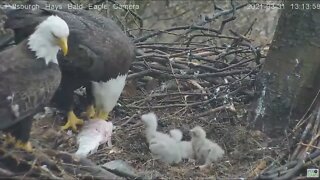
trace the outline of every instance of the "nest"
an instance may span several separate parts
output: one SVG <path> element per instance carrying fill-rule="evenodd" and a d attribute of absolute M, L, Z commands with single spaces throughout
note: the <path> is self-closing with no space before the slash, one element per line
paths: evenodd
<path fill-rule="evenodd" d="M 320 150 L 319 149 L 320 142 L 319 139 L 320 135 L 319 131 L 320 125 L 320 106 L 316 101 L 319 97 L 319 91 L 308 111 L 295 126 L 292 131 L 285 140 L 290 140 L 288 143 L 289 150 L 282 156 L 281 156 L 276 160 L 272 162 L 270 166 L 265 169 L 257 179 L 294 179 L 292 178 L 301 179 L 307 179 L 308 177 L 307 171 L 308 169 L 312 170 L 313 169 L 319 173 Z"/>
<path fill-rule="evenodd" d="M 98 152 L 96 156 L 90 157 L 96 162 L 103 164 L 109 160 L 113 160 L 121 156 L 138 170 L 152 172 L 152 178 L 177 178 L 181 179 L 192 178 L 205 178 L 210 177 L 229 178 L 237 176 L 251 177 L 252 166 L 251 162 L 255 164 L 267 154 L 269 150 L 259 149 L 259 145 L 265 143 L 266 139 L 261 133 L 246 129 L 247 123 L 244 119 L 246 114 L 246 106 L 254 96 L 254 79 L 261 65 L 261 61 L 264 57 L 261 49 L 253 45 L 251 40 L 245 37 L 251 32 L 253 23 L 243 35 L 231 30 L 225 31 L 226 24 L 231 23 L 235 19 L 234 12 L 237 7 L 233 9 L 222 11 L 206 21 L 197 25 L 182 26 L 149 33 L 145 32 L 143 37 L 135 38 L 137 53 L 136 59 L 132 64 L 128 78 L 128 83 L 125 88 L 122 98 L 114 114 L 118 120 L 114 122 L 120 128 L 115 132 L 116 146 L 121 148 L 117 153 L 106 157 L 103 152 Z M 212 168 L 204 172 L 194 169 L 195 165 L 191 163 L 186 163 L 173 167 L 152 161 L 143 132 L 143 126 L 139 120 L 140 115 L 153 110 L 159 117 L 159 130 L 166 132 L 173 128 L 178 128 L 183 131 L 184 139 L 189 140 L 188 131 L 197 124 L 204 127 L 210 139 L 213 139 L 228 152 L 228 156 L 220 163 L 215 164 Z M 230 16 L 223 20 L 218 29 L 213 29 L 205 24 L 218 19 L 224 14 Z M 165 42 L 160 39 L 171 39 Z"/>
<path fill-rule="evenodd" d="M 0 177 L 56 178 L 60 179 L 93 178 L 98 178 L 118 177 L 101 168 L 101 165 L 112 160 L 123 159 L 140 172 L 149 173 L 148 179 L 153 178 L 176 178 L 180 179 L 193 178 L 217 178 L 252 177 L 255 166 L 267 155 L 271 153 L 268 149 L 261 149 L 261 146 L 268 140 L 261 132 L 248 130 L 245 119 L 247 106 L 254 96 L 254 79 L 261 66 L 264 55 L 263 49 L 255 46 L 247 36 L 252 32 L 253 23 L 243 35 L 231 29 L 225 30 L 226 24 L 231 23 L 235 18 L 235 11 L 246 6 L 247 4 L 235 6 L 231 0 L 232 9 L 221 10 L 211 17 L 206 17 L 203 22 L 195 24 L 154 31 L 142 30 L 141 34 L 147 34 L 134 39 L 137 49 L 136 59 L 132 64 L 125 89 L 118 105 L 112 115 L 112 119 L 117 128 L 113 134 L 114 147 L 111 151 L 102 146 L 97 153 L 87 157 L 91 160 L 80 160 L 69 154 L 75 152 L 77 148 L 74 136 L 59 130 L 59 125 L 63 124 L 58 113 L 35 122 L 31 135 L 33 143 L 39 151 L 30 156 L 22 152 L 11 153 L 11 148 L 0 149 L 1 157 L 6 159 L 0 159 Z M 153 110 L 159 117 L 159 130 L 166 132 L 173 128 L 178 128 L 183 131 L 184 139 L 190 139 L 187 132 L 197 124 L 205 128 L 209 138 L 214 140 L 226 150 L 226 156 L 220 163 L 216 163 L 206 171 L 196 170 L 193 162 L 185 162 L 177 166 L 171 166 L 152 160 L 144 135 L 140 115 Z M 215 20 L 221 22 L 219 28 L 213 29 L 208 25 Z M 23 167 L 20 172 L 16 172 L 20 163 Z M 135 178 L 142 178 L 141 174 Z"/>
<path fill-rule="evenodd" d="M 102 179 L 106 178 L 111 179 L 119 179 L 119 177 L 100 167 L 91 161 L 87 159 L 82 158 L 78 158 L 68 153 L 54 150 L 46 149 L 37 150 L 33 153 L 27 153 L 23 151 L 15 150 L 11 147 L 1 147 L 0 151 L 0 170 L 1 178 L 30 179 L 30 178 L 37 179 L 76 179 L 80 178 L 89 179 Z M 2 144 L 1 144 L 1 146 L 6 146 Z"/>

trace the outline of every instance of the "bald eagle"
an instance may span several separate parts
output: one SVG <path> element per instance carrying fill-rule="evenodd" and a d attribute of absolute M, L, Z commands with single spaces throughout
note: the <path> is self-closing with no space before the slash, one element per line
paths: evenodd
<path fill-rule="evenodd" d="M 78 124 L 82 124 L 83 120 L 78 117 L 74 112 L 74 108 L 73 91 L 83 86 L 86 87 L 87 101 L 86 118 L 108 119 L 108 114 L 112 111 L 116 104 L 125 85 L 125 81 L 132 61 L 135 57 L 134 52 L 134 46 L 132 42 L 112 20 L 89 11 L 81 10 L 74 10 L 56 11 L 44 9 L 37 10 L 16 10 L 9 12 L 6 26 L 14 30 L 17 43 L 30 33 L 38 22 L 52 14 L 60 15 L 68 24 L 70 29 L 69 44 L 70 48 L 67 56 L 58 55 L 59 66 L 62 72 L 62 78 L 60 86 L 53 99 L 56 104 L 66 110 L 67 114 L 67 123 L 61 128 L 66 129 L 71 128 L 76 131 Z"/>
<path fill-rule="evenodd" d="M 61 73 L 58 65 L 57 56 L 59 49 L 63 50 L 63 55 L 67 55 L 68 49 L 67 41 L 69 34 L 69 29 L 67 23 L 58 16 L 52 15 L 43 20 L 35 29 L 33 33 L 26 39 L 15 46 L 5 50 L 0 53 L 0 123 L 0 129 L 7 133 L 10 141 L 18 147 L 30 152 L 32 148 L 29 138 L 32 122 L 32 116 L 42 107 L 48 103 L 54 94 L 59 85 L 61 78 Z"/>

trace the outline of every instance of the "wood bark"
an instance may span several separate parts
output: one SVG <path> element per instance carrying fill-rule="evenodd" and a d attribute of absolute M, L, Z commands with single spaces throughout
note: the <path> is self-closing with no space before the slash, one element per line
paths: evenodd
<path fill-rule="evenodd" d="M 310 105 L 318 91 L 320 78 L 320 9 L 307 8 L 320 3 L 317 1 L 285 1 L 285 6 L 279 18 L 277 28 L 268 54 L 264 65 L 261 72 L 257 78 L 257 92 L 259 92 L 259 97 L 254 104 L 254 109 L 249 119 L 253 121 L 253 125 L 271 136 L 282 134 L 289 124 L 303 115 Z"/>

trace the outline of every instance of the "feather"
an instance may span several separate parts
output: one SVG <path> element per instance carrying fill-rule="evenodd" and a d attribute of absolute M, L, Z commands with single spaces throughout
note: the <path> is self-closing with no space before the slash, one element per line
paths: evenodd
<path fill-rule="evenodd" d="M 150 112 L 152 113 L 145 114 L 141 116 L 141 119 L 144 124 L 146 128 L 145 127 L 145 132 L 148 143 L 150 143 L 150 140 L 154 138 L 161 139 L 171 139 L 171 137 L 167 134 L 157 131 L 158 122 L 157 117 L 154 113 Z"/>
<path fill-rule="evenodd" d="M 176 142 L 172 139 L 168 141 L 166 141 L 163 139 L 158 139 L 154 138 L 156 139 L 152 139 L 151 144 L 150 142 L 149 148 L 154 158 L 169 164 L 178 163 L 181 161 L 181 156 Z"/>
<path fill-rule="evenodd" d="M 191 136 L 191 141 L 192 145 L 195 155 L 196 160 L 201 164 L 205 165 L 210 165 L 211 163 L 216 161 L 222 158 L 225 152 L 224 151 L 219 145 L 206 138 L 206 132 L 199 126 L 197 126 L 190 130 Z"/>
<path fill-rule="evenodd" d="M 185 159 L 192 159 L 194 158 L 194 154 L 192 146 L 191 141 L 182 141 L 183 134 L 182 134 L 181 130 L 177 129 L 173 129 L 169 131 L 172 138 L 174 138 L 177 142 L 180 152 L 182 158 Z"/>
<path fill-rule="evenodd" d="M 177 139 L 174 138 L 167 134 L 160 132 L 157 131 L 158 120 L 155 114 L 153 113 L 149 113 L 141 116 L 141 118 L 146 127 L 145 133 L 146 135 L 147 140 L 149 144 L 149 148 L 154 158 L 170 164 L 175 163 L 179 163 L 181 160 L 181 156 L 179 147 L 177 143 Z"/>
<path fill-rule="evenodd" d="M 77 143 L 79 144 L 79 148 L 75 154 L 82 157 L 85 157 L 96 152 L 99 146 L 106 143 L 108 144 L 108 147 L 112 147 L 111 139 L 113 126 L 112 122 L 108 122 L 104 120 L 96 119 L 94 120 L 90 120 L 86 122 L 81 132 L 78 134 L 77 139 Z"/>
<path fill-rule="evenodd" d="M 182 132 L 178 129 L 172 129 L 171 131 L 170 129 L 170 134 L 172 138 L 173 138 L 178 142 L 180 142 L 181 141 L 183 136 Z"/>
<path fill-rule="evenodd" d="M 181 157 L 184 159 L 194 159 L 194 153 L 191 141 L 182 141 L 178 143 L 178 144 L 180 151 Z"/>

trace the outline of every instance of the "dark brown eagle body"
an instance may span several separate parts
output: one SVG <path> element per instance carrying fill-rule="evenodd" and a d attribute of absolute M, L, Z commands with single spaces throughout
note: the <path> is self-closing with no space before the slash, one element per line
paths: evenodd
<path fill-rule="evenodd" d="M 61 77 L 61 73 L 57 64 L 49 63 L 47 66 L 43 59 L 36 59 L 35 55 L 27 47 L 27 39 L 16 46 L 5 50 L 0 53 L 0 118 L 0 129 L 8 132 L 16 138 L 26 142 L 29 138 L 29 133 L 31 128 L 32 116 L 44 106 L 48 103 L 59 85 Z"/>

